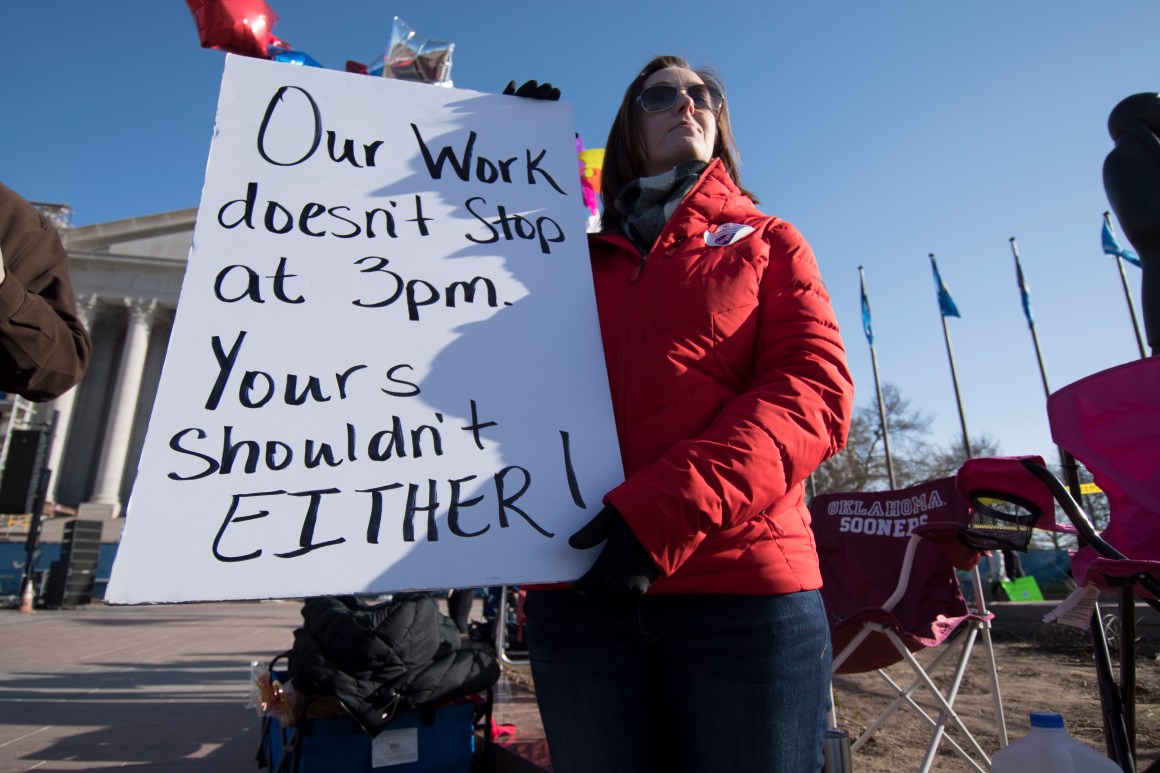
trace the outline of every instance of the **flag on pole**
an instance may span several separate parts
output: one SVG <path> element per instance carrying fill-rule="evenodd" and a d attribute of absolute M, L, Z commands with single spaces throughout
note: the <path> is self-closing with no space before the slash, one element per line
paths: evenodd
<path fill-rule="evenodd" d="M 931 261 L 941 315 L 944 317 L 961 317 L 956 305 L 948 290 L 942 280 L 933 255 L 931 255 Z"/>
<path fill-rule="evenodd" d="M 1142 268 L 1140 260 L 1138 256 L 1134 251 L 1122 248 L 1119 244 L 1107 221 L 1105 219 L 1102 230 L 1102 244 L 1105 254 L 1117 256 L 1127 261 L 1133 265 Z"/>
<path fill-rule="evenodd" d="M 864 275 L 861 278 L 861 303 L 862 323 L 863 329 L 869 345 L 873 346 L 874 342 L 874 338 L 871 323 L 871 314 L 869 302 L 865 284 Z"/>
<path fill-rule="evenodd" d="M 1017 281 L 1021 297 L 1023 308 L 1030 328 L 1034 328 L 1034 321 L 1030 298 L 1018 255 L 1016 252 L 1015 257 L 1015 262 L 1017 277 Z"/>

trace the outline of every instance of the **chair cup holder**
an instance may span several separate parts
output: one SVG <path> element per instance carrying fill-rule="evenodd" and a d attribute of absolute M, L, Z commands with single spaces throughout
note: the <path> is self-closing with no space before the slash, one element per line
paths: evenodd
<path fill-rule="evenodd" d="M 961 543 L 974 550 L 1006 550 L 1027 551 L 1034 525 L 1039 516 L 1038 509 L 1034 504 L 1009 494 L 1001 494 L 977 490 L 970 497 L 972 511 L 968 524 L 955 532 Z"/>

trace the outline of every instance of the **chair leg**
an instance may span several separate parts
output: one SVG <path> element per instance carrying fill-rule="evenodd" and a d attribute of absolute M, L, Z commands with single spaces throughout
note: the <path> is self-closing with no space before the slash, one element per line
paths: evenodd
<path fill-rule="evenodd" d="M 945 734 L 946 723 L 951 722 L 971 746 L 974 755 L 989 765 L 990 759 L 973 735 L 954 711 L 952 706 L 960 687 L 981 622 L 972 621 L 958 649 L 948 647 L 941 650 L 927 669 L 921 665 L 897 635 L 888 626 L 868 625 L 859 634 L 860 639 L 866 638 L 861 634 L 880 633 L 885 635 L 910 667 L 916 678 L 904 689 L 880 669 L 878 673 L 895 692 L 897 697 L 852 744 L 851 750 L 856 752 L 889 718 L 902 705 L 907 705 L 932 728 L 931 741 L 921 771 L 929 771 L 939 744 L 944 742 L 977 773 L 987 773 L 987 769 L 981 765 L 953 738 Z M 946 659 L 958 651 L 958 657 L 950 688 L 945 698 L 928 674 L 938 671 Z M 939 719 L 932 718 L 910 695 L 920 687 L 924 687 L 940 706 Z"/>
<path fill-rule="evenodd" d="M 878 673 L 896 693 L 895 699 L 850 746 L 855 753 L 902 705 L 907 705 L 933 729 L 920 772 L 925 773 L 930 770 L 939 746 L 944 742 L 973 770 L 979 773 L 987 773 L 991 759 L 954 709 L 953 705 L 961 688 L 973 649 L 981 634 L 994 699 L 996 728 L 1000 749 L 1008 744 L 989 620 L 976 618 L 969 621 L 962 640 L 957 647 L 943 647 L 925 669 L 892 629 L 883 625 L 866 625 L 835 659 L 835 671 L 867 637 L 876 633 L 886 636 L 913 672 L 914 678 L 904 689 L 881 669 Z M 931 677 L 949 658 L 957 654 L 956 663 L 946 692 L 941 691 Z M 938 717 L 933 717 L 916 702 L 911 694 L 924 687 L 938 706 Z M 946 732 L 948 724 L 953 725 L 970 751 Z M 831 707 L 830 718 L 831 725 L 837 727 L 836 707 Z"/>
<path fill-rule="evenodd" d="M 905 689 L 901 688 L 884 670 L 879 670 L 877 674 L 898 694 L 895 699 L 858 738 L 852 747 L 852 751 L 856 751 L 864 743 L 869 740 L 886 721 L 900 708 L 905 704 L 933 726 L 935 721 L 928 716 L 922 707 L 911 698 L 911 693 L 922 684 L 917 678 Z"/>
<path fill-rule="evenodd" d="M 1103 713 L 1108 756 L 1120 765 L 1125 771 L 1134 769 L 1134 762 L 1129 747 L 1123 711 L 1123 702 L 1112 672 L 1110 654 L 1098 602 L 1089 624 L 1093 640 L 1093 652 Z"/>
<path fill-rule="evenodd" d="M 916 679 L 904 690 L 883 671 L 879 671 L 880 676 L 894 689 L 899 693 L 899 697 L 891 705 L 859 739 L 860 743 L 868 740 L 875 730 L 882 725 L 892 713 L 904 703 L 908 705 L 914 712 L 933 728 L 937 726 L 938 722 L 910 697 L 910 693 L 922 684 L 921 680 Z M 956 754 L 977 771 L 986 773 L 985 769 L 978 765 L 953 737 L 944 734 L 939 742 L 945 742 Z M 935 668 L 933 664 L 928 670 Z"/>
<path fill-rule="evenodd" d="M 856 741 L 851 750 L 855 751 L 876 732 L 878 728 L 886 722 L 893 713 L 905 703 L 913 710 L 926 718 L 933 727 L 934 722 L 910 696 L 917 689 L 922 686 L 922 681 L 916 677 L 905 689 L 901 687 L 881 669 L 877 672 L 883 680 L 894 690 L 897 696 L 894 700 L 879 716 Z M 937 671 L 953 650 L 945 647 L 936 657 L 926 669 L 929 673 Z"/>
<path fill-rule="evenodd" d="M 1123 703 L 1124 717 L 1128 749 L 1134 761 L 1136 757 L 1136 671 L 1135 648 L 1135 596 L 1133 583 L 1120 588 L 1119 609 L 1120 637 L 1120 690 Z"/>
<path fill-rule="evenodd" d="M 850 642 L 848 642 L 841 652 L 836 654 L 833 659 L 831 677 L 847 659 L 875 629 L 871 626 L 866 626 L 861 629 Z M 834 699 L 833 683 L 831 678 L 830 688 L 831 696 L 831 709 L 829 715 L 829 726 L 835 728 L 839 727 L 838 723 L 836 703 Z M 868 736 L 864 733 L 851 747 L 852 752 L 856 751 L 863 741 Z"/>
<path fill-rule="evenodd" d="M 991 683 L 998 741 L 998 749 L 1004 749 L 1009 743 L 1002 697 L 998 677 L 997 665 L 991 632 L 991 625 L 990 620 L 984 620 L 980 622 L 982 639 Z"/>
<path fill-rule="evenodd" d="M 494 646 L 498 657 L 502 664 L 525 664 L 531 661 L 527 656 L 519 657 L 511 657 L 508 652 L 508 645 L 506 640 L 507 630 L 507 611 L 509 600 L 509 586 L 501 586 L 499 604 L 494 625 Z"/>
<path fill-rule="evenodd" d="M 944 696 L 908 650 L 904 656 L 918 675 L 940 707 L 939 719 L 934 728 L 930 743 L 920 771 L 926 773 L 932 764 L 938 745 L 944 738 L 947 721 L 951 721 L 972 747 L 974 753 L 989 765 L 990 759 L 973 735 L 966 727 L 953 709 L 953 703 L 957 696 L 971 653 L 978 630 L 973 622 L 966 634 L 967 638 L 963 643 L 949 690 Z M 985 769 L 968 756 L 960 751 L 960 756 L 972 767 L 985 773 Z"/>
<path fill-rule="evenodd" d="M 942 740 L 947 720 L 951 721 L 970 745 L 976 754 L 989 765 L 990 760 L 970 731 L 966 728 L 948 700 L 940 691 L 923 668 L 895 634 L 891 631 L 887 634 L 894 640 L 900 652 L 938 705 L 940 710 L 940 719 L 936 724 L 932 741 L 938 742 Z M 956 697 L 977 633 L 976 624 L 972 624 L 962 645 L 951 689 L 948 693 L 951 702 Z M 975 769 L 986 771 L 968 756 L 964 755 L 964 760 Z M 933 752 L 928 750 L 928 755 L 933 762 Z M 922 770 L 929 770 L 929 761 Z"/>
<path fill-rule="evenodd" d="M 975 610 L 980 619 L 983 644 L 986 652 L 987 662 L 992 689 L 999 749 L 1006 748 L 1009 742 L 1000 688 L 998 678 L 997 666 L 991 632 L 992 628 L 984 598 L 981 590 L 982 582 L 977 564 L 970 572 L 975 598 Z"/>
<path fill-rule="evenodd" d="M 911 697 L 912 692 L 922 686 L 922 680 L 915 676 L 914 680 L 904 689 L 884 671 L 879 669 L 878 674 L 893 690 L 898 696 L 883 711 L 873 723 L 858 738 L 851 750 L 868 741 L 878 728 L 882 727 L 894 712 L 898 710 L 904 702 L 917 713 L 925 717 L 931 728 L 935 723 Z M 949 648 L 943 648 L 925 669 L 932 674 L 942 667 L 944 660 L 950 657 L 955 651 Z M 891 640 L 894 647 L 900 651 L 905 649 L 905 645 L 900 642 Z M 880 631 L 885 634 L 886 629 L 884 626 Z"/>

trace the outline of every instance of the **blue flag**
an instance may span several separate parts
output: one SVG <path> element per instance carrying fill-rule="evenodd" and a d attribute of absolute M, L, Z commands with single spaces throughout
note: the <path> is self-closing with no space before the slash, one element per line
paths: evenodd
<path fill-rule="evenodd" d="M 1105 254 L 1117 256 L 1127 261 L 1133 265 L 1142 268 L 1140 260 L 1138 256 L 1134 251 L 1121 248 L 1117 240 L 1111 230 L 1106 219 L 1103 224 L 1102 235 L 1102 244 Z"/>
<path fill-rule="evenodd" d="M 869 345 L 873 346 L 874 342 L 874 338 L 871 323 L 871 315 L 869 303 L 863 276 L 861 283 L 861 301 L 862 323 L 863 329 Z"/>
<path fill-rule="evenodd" d="M 1029 293 L 1025 281 L 1017 253 L 1015 259 L 1018 286 L 1020 291 L 1023 308 L 1030 328 L 1034 328 L 1034 321 Z"/>
<path fill-rule="evenodd" d="M 943 317 L 961 317 L 956 305 L 948 290 L 942 280 L 937 265 L 932 255 L 931 261 L 938 298 L 940 312 Z"/>

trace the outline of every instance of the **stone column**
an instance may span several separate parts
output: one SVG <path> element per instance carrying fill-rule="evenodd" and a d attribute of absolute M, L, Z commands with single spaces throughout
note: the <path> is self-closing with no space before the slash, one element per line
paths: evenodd
<path fill-rule="evenodd" d="M 50 457 L 48 465 L 53 473 L 50 501 L 57 502 L 60 482 L 60 468 L 64 455 L 68 433 L 71 422 L 76 393 L 79 388 L 79 384 L 52 402 L 52 409 L 58 413 Z M 92 334 L 92 323 L 96 316 L 96 308 L 99 299 L 95 294 L 77 298 L 77 315 L 84 327 Z"/>
<path fill-rule="evenodd" d="M 97 478 L 96 490 L 90 502 L 112 509 L 111 517 L 119 516 L 121 509 L 119 495 L 146 358 L 149 337 L 157 305 L 155 300 L 126 300 L 129 307 L 129 322 L 111 408 L 106 427 Z"/>

